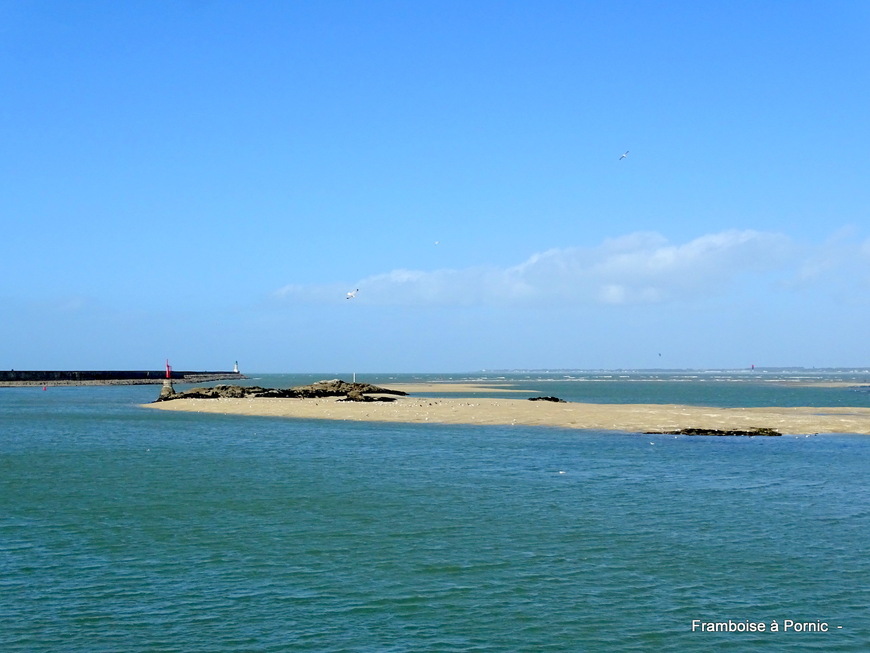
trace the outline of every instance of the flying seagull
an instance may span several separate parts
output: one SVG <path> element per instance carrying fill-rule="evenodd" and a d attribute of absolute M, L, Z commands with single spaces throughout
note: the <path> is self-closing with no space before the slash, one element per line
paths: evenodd
<path fill-rule="evenodd" d="M 346 293 L 346 299 L 354 299 L 358 291 L 358 288 L 354 290 Z"/>
<path fill-rule="evenodd" d="M 625 151 L 619 158 L 619 160 L 626 158 L 629 153 L 629 151 Z"/>

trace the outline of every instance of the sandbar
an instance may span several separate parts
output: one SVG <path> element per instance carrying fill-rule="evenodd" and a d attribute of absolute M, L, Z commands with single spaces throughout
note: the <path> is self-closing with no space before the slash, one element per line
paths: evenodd
<path fill-rule="evenodd" d="M 785 434 L 847 433 L 852 434 L 870 434 L 870 407 L 824 407 L 721 408 L 667 404 L 601 404 L 566 402 L 562 403 L 509 398 L 455 397 L 425 397 L 409 395 L 387 402 L 351 402 L 332 397 L 314 399 L 268 398 L 177 399 L 145 405 L 160 410 L 271 417 L 352 421 L 478 425 L 515 425 L 632 432 L 661 431 L 695 428 L 730 430 L 737 429 L 770 428 Z M 438 392 L 446 392 L 447 384 L 438 384 Z M 491 392 L 495 388 L 477 388 Z"/>

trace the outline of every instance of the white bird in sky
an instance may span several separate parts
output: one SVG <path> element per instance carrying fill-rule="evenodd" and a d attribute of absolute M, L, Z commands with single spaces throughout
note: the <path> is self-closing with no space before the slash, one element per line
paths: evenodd
<path fill-rule="evenodd" d="M 354 290 L 346 293 L 346 299 L 351 299 L 355 298 L 356 294 L 357 294 L 359 289 Z"/>
<path fill-rule="evenodd" d="M 629 151 L 625 151 L 619 158 L 619 160 L 626 158 L 629 153 Z"/>

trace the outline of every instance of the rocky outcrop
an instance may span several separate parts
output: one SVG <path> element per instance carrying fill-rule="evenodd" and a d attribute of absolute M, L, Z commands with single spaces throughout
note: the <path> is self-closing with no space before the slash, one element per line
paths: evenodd
<path fill-rule="evenodd" d="M 394 390 L 363 383 L 350 383 L 337 379 L 325 381 L 320 381 L 313 384 L 284 389 L 278 388 L 266 388 L 258 386 L 218 385 L 211 387 L 198 387 L 180 392 L 167 392 L 165 386 L 157 401 L 192 398 L 204 399 L 262 397 L 271 398 L 317 398 L 339 396 L 348 401 L 392 401 L 395 397 L 373 397 L 369 395 L 407 395 L 402 391 Z"/>
<path fill-rule="evenodd" d="M 532 401 L 545 401 L 561 403 L 566 403 L 565 400 L 558 398 L 554 396 L 538 396 L 534 397 L 531 397 L 527 400 Z"/>
<path fill-rule="evenodd" d="M 372 396 L 356 389 L 351 389 L 343 399 L 337 401 L 374 402 L 374 401 L 387 402 L 395 401 L 395 397 L 389 396 L 382 396 L 382 393 L 378 393 L 378 396 Z"/>
<path fill-rule="evenodd" d="M 644 433 L 646 434 L 660 435 L 663 434 L 671 435 L 710 436 L 781 436 L 782 434 L 774 429 L 763 427 L 754 427 L 748 430 L 730 430 L 695 428 L 687 428 L 669 431 L 650 431 Z"/>
<path fill-rule="evenodd" d="M 356 396 L 375 394 L 382 394 L 403 396 L 408 394 L 402 391 L 389 389 L 369 384 L 361 383 L 350 383 L 337 379 L 317 382 L 313 384 L 291 388 L 291 390 L 302 393 L 306 396 L 318 397 L 329 396 L 349 396 L 352 394 Z"/>

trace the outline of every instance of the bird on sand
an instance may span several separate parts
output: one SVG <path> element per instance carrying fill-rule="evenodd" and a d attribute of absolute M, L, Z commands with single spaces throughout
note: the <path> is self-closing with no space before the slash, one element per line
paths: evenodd
<path fill-rule="evenodd" d="M 626 158 L 629 153 L 629 151 L 625 151 L 619 158 L 619 160 Z"/>
<path fill-rule="evenodd" d="M 357 294 L 359 289 L 354 290 L 346 293 L 346 299 L 351 299 L 355 298 L 356 294 Z"/>

